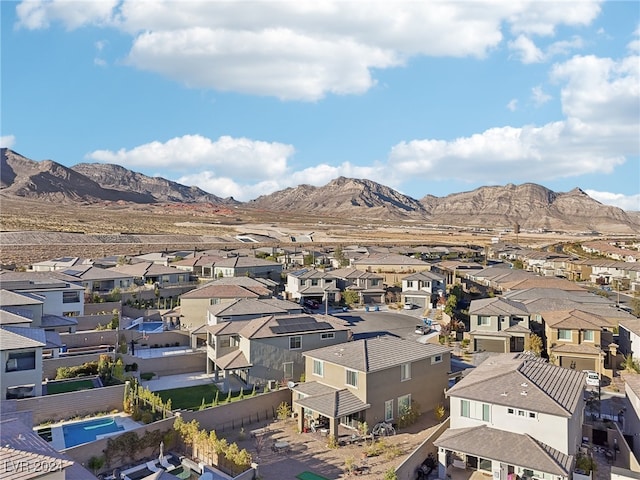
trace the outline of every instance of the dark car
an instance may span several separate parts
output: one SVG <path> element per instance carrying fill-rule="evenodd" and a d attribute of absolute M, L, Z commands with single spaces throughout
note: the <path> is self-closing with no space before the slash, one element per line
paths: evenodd
<path fill-rule="evenodd" d="M 304 306 L 306 307 L 314 310 L 319 309 L 320 305 L 318 301 L 314 300 L 305 300 L 304 302 Z"/>

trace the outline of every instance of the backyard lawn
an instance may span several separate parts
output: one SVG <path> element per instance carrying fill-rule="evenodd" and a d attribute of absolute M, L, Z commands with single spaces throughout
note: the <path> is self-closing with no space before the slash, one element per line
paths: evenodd
<path fill-rule="evenodd" d="M 65 393 L 82 390 L 90 389 L 94 389 L 94 384 L 93 380 L 89 379 L 83 379 L 81 380 L 70 381 L 62 382 L 51 382 L 47 383 L 46 387 L 47 391 L 47 395 Z"/>
<path fill-rule="evenodd" d="M 218 404 L 224 404 L 227 400 L 227 394 L 222 392 L 218 393 L 217 387 L 211 384 L 165 390 L 153 392 L 162 397 L 163 403 L 171 398 L 171 408 L 176 409 L 197 410 L 202 406 L 204 398 L 204 407 L 214 406 L 216 398 L 216 393 L 218 396 Z M 239 400 L 240 392 L 233 392 L 231 401 Z M 245 391 L 243 396 L 250 396 L 252 391 Z"/>

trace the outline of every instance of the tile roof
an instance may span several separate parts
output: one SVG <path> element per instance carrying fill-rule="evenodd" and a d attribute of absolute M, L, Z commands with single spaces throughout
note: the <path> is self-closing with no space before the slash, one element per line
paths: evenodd
<path fill-rule="evenodd" d="M 493 297 L 474 300 L 471 301 L 469 309 L 469 314 L 484 315 L 524 315 L 529 316 L 529 312 L 524 304 L 520 302 L 501 297 Z"/>
<path fill-rule="evenodd" d="M 564 329 L 599 329 L 605 327 L 612 326 L 610 321 L 601 316 L 580 310 L 572 309 L 574 310 L 552 311 L 541 312 L 543 319 L 547 325 L 553 328 Z"/>
<path fill-rule="evenodd" d="M 35 433 L 15 417 L 0 421 L 0 463 L 3 467 L 0 471 L 0 480 L 28 480 L 50 476 L 52 472 L 58 469 L 65 471 L 60 478 L 84 478 L 96 478 L 84 469 L 75 472 L 81 475 L 69 476 L 69 469 L 75 464 L 69 458 L 55 450 Z M 51 466 L 50 472 L 43 468 L 32 468 L 37 465 Z M 21 464 L 25 468 L 19 468 Z"/>
<path fill-rule="evenodd" d="M 417 280 L 437 281 L 444 282 L 445 280 L 445 276 L 429 271 L 421 271 L 423 272 L 418 272 L 407 276 L 402 279 L 404 280 L 412 280 L 410 281 Z"/>
<path fill-rule="evenodd" d="M 566 343 L 561 343 L 556 346 L 551 348 L 552 353 L 579 354 L 598 355 L 602 353 L 601 349 L 597 346 L 590 344 L 584 343 L 580 344 Z"/>
<path fill-rule="evenodd" d="M 255 315 L 284 314 L 293 313 L 302 311 L 302 307 L 296 303 L 272 298 L 268 299 L 241 298 L 235 301 L 219 304 L 209 307 L 208 311 L 213 315 L 217 317 Z"/>
<path fill-rule="evenodd" d="M 9 290 L 4 289 L 0 289 L 0 306 L 4 307 L 9 306 L 41 305 L 45 302 L 28 295 L 14 292 Z"/>
<path fill-rule="evenodd" d="M 298 315 L 272 315 L 252 320 L 238 333 L 243 337 L 248 339 L 269 338 L 283 336 L 314 334 L 323 331 L 342 331 L 349 330 L 349 327 L 334 317 L 322 315 L 313 315 L 302 314 Z M 278 331 L 277 327 L 282 323 L 291 322 L 296 323 L 296 319 L 301 319 L 309 323 L 304 326 L 304 330 L 296 331 L 294 327 L 288 329 L 284 327 L 283 331 Z"/>
<path fill-rule="evenodd" d="M 38 328 L 21 327 L 7 326 L 3 326 L 0 329 L 0 350 L 10 350 L 45 347 L 46 341 L 45 330 Z"/>
<path fill-rule="evenodd" d="M 573 462 L 573 456 L 567 455 L 553 448 L 538 441 L 526 434 L 520 434 L 492 428 L 485 425 L 481 426 L 447 430 L 433 443 L 438 447 L 505 463 L 564 477 L 568 476 Z"/>
<path fill-rule="evenodd" d="M 76 318 L 71 317 L 67 317 L 56 315 L 46 314 L 42 315 L 41 322 L 41 327 L 44 328 L 62 327 L 77 326 L 78 322 Z"/>
<path fill-rule="evenodd" d="M 21 324 L 31 324 L 32 319 L 4 309 L 0 309 L 0 325 Z"/>
<path fill-rule="evenodd" d="M 409 362 L 421 360 L 436 355 L 450 352 L 449 348 L 434 344 L 423 344 L 390 336 L 382 336 L 375 338 L 359 340 L 326 347 L 305 352 L 303 355 L 364 372 L 372 372 L 389 368 Z"/>
<path fill-rule="evenodd" d="M 341 389 L 319 394 L 296 400 L 297 404 L 329 418 L 338 418 L 368 409 L 371 405 L 364 402 L 347 389 Z"/>
<path fill-rule="evenodd" d="M 221 298 L 258 298 L 262 295 L 266 295 L 272 293 L 262 286 L 263 292 L 259 293 L 246 287 L 238 285 L 221 285 L 209 284 L 202 287 L 192 290 L 181 295 L 181 299 L 198 299 Z"/>
<path fill-rule="evenodd" d="M 417 266 L 428 266 L 428 263 L 415 258 L 403 255 L 388 253 L 382 253 L 378 254 L 375 254 L 363 256 L 352 262 L 355 265 L 394 265 Z"/>
<path fill-rule="evenodd" d="M 113 279 L 132 278 L 132 276 L 127 274 L 107 269 L 91 266 L 86 266 L 86 268 L 74 268 L 63 270 L 64 273 L 86 281 L 91 280 L 104 280 Z"/>
<path fill-rule="evenodd" d="M 533 410 L 563 417 L 571 416 L 581 401 L 585 383 L 584 373 L 578 371 L 553 365 L 529 354 L 499 354 L 490 357 L 474 369 L 462 380 L 447 391 L 447 396 L 476 400 L 494 404 Z"/>
<path fill-rule="evenodd" d="M 633 317 L 635 318 L 623 319 L 625 320 L 620 320 L 619 325 L 619 326 L 624 328 L 629 331 L 635 333 L 636 335 L 640 335 L 640 319 Z"/>
<path fill-rule="evenodd" d="M 235 350 L 216 359 L 215 358 L 215 362 L 219 368 L 224 369 L 250 368 L 252 365 L 246 358 L 244 354 L 241 350 Z"/>

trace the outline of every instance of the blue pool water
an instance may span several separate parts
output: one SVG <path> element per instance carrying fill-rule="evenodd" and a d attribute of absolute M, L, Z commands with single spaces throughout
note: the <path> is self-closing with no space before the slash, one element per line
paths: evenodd
<path fill-rule="evenodd" d="M 102 418 L 75 423 L 62 426 L 65 444 L 65 448 L 69 448 L 78 445 L 94 441 L 98 435 L 106 434 L 124 430 L 124 427 L 117 425 L 113 417 Z"/>
<path fill-rule="evenodd" d="M 131 329 L 136 330 L 141 332 L 152 333 L 159 333 L 163 331 L 163 322 L 142 322 L 135 325 L 128 327 L 127 330 Z"/>

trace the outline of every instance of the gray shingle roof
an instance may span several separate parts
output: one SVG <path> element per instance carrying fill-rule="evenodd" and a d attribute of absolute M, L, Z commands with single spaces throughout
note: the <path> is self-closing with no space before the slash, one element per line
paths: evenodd
<path fill-rule="evenodd" d="M 383 336 L 375 338 L 359 340 L 308 351 L 303 355 L 364 372 L 370 372 L 387 369 L 404 363 L 416 361 L 440 354 L 448 353 L 450 349 L 441 345 L 429 344 L 423 344 L 390 336 Z"/>
<path fill-rule="evenodd" d="M 26 294 L 22 294 L 3 289 L 0 289 L 0 306 L 4 307 L 11 306 L 19 306 L 32 305 L 43 304 L 44 302 Z"/>
<path fill-rule="evenodd" d="M 462 380 L 446 392 L 448 396 L 481 401 L 492 404 L 508 406 L 542 412 L 563 417 L 571 416 L 581 401 L 585 382 L 584 374 L 578 371 L 553 365 L 529 355 L 515 354 L 493 355 L 473 370 Z"/>
<path fill-rule="evenodd" d="M 495 429 L 482 425 L 483 426 L 457 429 L 450 429 L 444 432 L 434 443 L 438 447 L 501 462 L 564 477 L 569 475 L 573 457 L 558 451 L 549 446 L 542 443 L 525 434 L 521 434 Z"/>
<path fill-rule="evenodd" d="M 479 299 L 471 301 L 469 310 L 469 314 L 484 315 L 530 315 L 525 305 L 520 302 L 507 299 L 500 297 L 494 297 L 492 298 Z"/>

